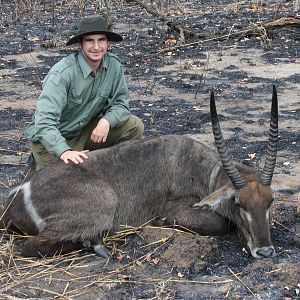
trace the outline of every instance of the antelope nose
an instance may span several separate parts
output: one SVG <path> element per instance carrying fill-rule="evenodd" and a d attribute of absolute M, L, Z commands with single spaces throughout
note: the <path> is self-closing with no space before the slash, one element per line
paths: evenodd
<path fill-rule="evenodd" d="M 264 258 L 274 257 L 276 254 L 275 250 L 273 246 L 265 246 L 267 247 L 258 248 L 256 251 L 256 255 L 259 257 L 266 257 Z"/>

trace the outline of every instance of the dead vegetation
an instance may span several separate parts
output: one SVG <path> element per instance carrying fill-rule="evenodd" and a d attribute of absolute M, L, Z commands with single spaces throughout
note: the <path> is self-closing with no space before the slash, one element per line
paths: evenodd
<path fill-rule="evenodd" d="M 264 283 L 269 281 L 285 289 L 285 294 L 299 295 L 299 264 L 283 263 L 279 261 L 266 259 L 258 260 L 250 259 L 245 252 L 236 251 L 240 246 L 233 248 L 233 243 L 237 243 L 232 236 L 222 238 L 224 245 L 216 238 L 195 235 L 182 228 L 176 226 L 172 228 L 162 227 L 153 227 L 146 223 L 137 228 L 125 226 L 118 232 L 105 240 L 106 245 L 112 252 L 108 259 L 97 257 L 94 253 L 83 251 L 71 253 L 67 255 L 58 255 L 52 258 L 34 259 L 20 257 L 19 252 L 20 246 L 29 237 L 17 235 L 8 235 L 2 231 L 0 245 L 0 281 L 1 285 L 0 294 L 3 299 L 18 299 L 22 298 L 39 299 L 88 299 L 92 296 L 96 299 L 159 299 L 181 299 L 179 295 L 184 295 L 184 299 L 206 299 L 204 295 L 208 292 L 216 299 L 237 299 L 241 297 L 247 299 L 255 298 L 262 294 L 270 293 L 274 300 L 279 291 Z M 227 254 L 236 258 L 228 263 Z M 291 231 L 281 223 L 276 222 L 281 228 Z M 285 248 L 285 255 L 294 255 Z M 228 245 L 232 248 L 230 253 L 226 253 Z"/>
<path fill-rule="evenodd" d="M 18 244 L 23 243 L 23 240 L 30 237 L 15 235 L 8 235 L 4 232 L 1 236 L 1 243 L 0 252 L 1 258 L 0 295 L 4 297 L 9 294 L 13 295 L 17 298 L 28 297 L 39 297 L 44 299 L 50 297 L 61 299 L 75 299 L 90 291 L 89 288 L 101 287 L 109 290 L 114 287 L 129 283 L 132 285 L 153 285 L 155 288 L 155 295 L 162 298 L 156 299 L 174 299 L 175 292 L 166 288 L 174 283 L 200 285 L 211 285 L 218 286 L 234 282 L 230 277 L 226 279 L 194 280 L 185 280 L 184 275 L 179 272 L 177 279 L 169 274 L 167 279 L 143 276 L 136 278 L 133 274 L 136 269 L 142 270 L 146 268 L 146 265 L 160 265 L 160 260 L 158 254 L 169 243 L 171 239 L 190 236 L 191 233 L 177 229 L 150 227 L 145 224 L 138 228 L 126 227 L 114 235 L 109 237 L 105 240 L 106 246 L 112 250 L 111 255 L 107 261 L 96 257 L 95 254 L 80 252 L 76 252 L 66 255 L 58 255 L 52 258 L 37 259 L 23 258 L 18 255 Z M 143 249 L 143 254 L 138 254 L 131 258 L 132 251 L 127 251 L 124 247 L 130 237 L 139 233 L 144 229 L 151 237 L 163 236 L 163 237 L 141 246 L 139 250 Z M 111 258 L 120 263 L 115 263 L 111 262 Z M 118 265 L 113 267 L 110 265 Z"/>

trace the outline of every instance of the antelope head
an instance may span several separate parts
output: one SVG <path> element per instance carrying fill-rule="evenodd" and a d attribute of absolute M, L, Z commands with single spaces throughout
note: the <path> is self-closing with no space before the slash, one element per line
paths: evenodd
<path fill-rule="evenodd" d="M 271 240 L 269 222 L 269 212 L 272 201 L 272 194 L 271 183 L 274 171 L 277 151 L 278 133 L 278 109 L 277 94 L 275 86 L 273 86 L 273 92 L 271 112 L 269 140 L 267 148 L 267 156 L 262 173 L 260 174 L 251 169 L 240 167 L 232 161 L 226 148 L 219 123 L 215 104 L 214 93 L 211 92 L 210 106 L 212 127 L 215 141 L 222 165 L 229 179 L 227 183 L 209 195 L 200 202 L 193 206 L 200 208 L 209 205 L 214 211 L 234 222 L 242 232 L 247 242 L 247 245 L 253 257 L 257 258 L 268 257 L 274 257 L 276 253 Z"/>

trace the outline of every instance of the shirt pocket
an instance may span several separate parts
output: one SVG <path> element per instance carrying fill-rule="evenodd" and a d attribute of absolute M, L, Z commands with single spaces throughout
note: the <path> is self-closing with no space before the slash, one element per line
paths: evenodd
<path fill-rule="evenodd" d="M 104 89 L 103 89 L 98 92 L 97 100 L 96 100 L 101 108 L 101 111 L 106 111 L 107 109 L 110 105 L 110 90 Z"/>
<path fill-rule="evenodd" d="M 110 95 L 110 90 L 106 89 L 101 89 L 98 93 L 98 97 L 106 99 L 108 99 Z"/>
<path fill-rule="evenodd" d="M 76 93 L 76 92 L 75 88 L 73 88 L 68 96 L 67 104 L 66 105 L 65 109 L 68 111 L 72 110 L 77 107 L 80 107 L 83 101 L 82 95 Z"/>
<path fill-rule="evenodd" d="M 77 119 L 80 114 L 81 118 L 83 116 L 83 112 L 81 115 L 82 108 L 83 98 L 79 96 L 76 96 L 73 92 L 68 95 L 67 103 L 62 112 L 60 121 L 61 123 L 68 122 L 73 119 Z"/>

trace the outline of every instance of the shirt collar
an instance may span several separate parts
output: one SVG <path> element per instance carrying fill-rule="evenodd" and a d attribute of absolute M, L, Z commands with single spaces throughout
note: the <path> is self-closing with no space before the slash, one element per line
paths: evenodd
<path fill-rule="evenodd" d="M 80 51 L 78 55 L 78 59 L 79 65 L 83 74 L 84 78 L 86 78 L 92 71 L 91 67 L 88 65 L 84 58 L 82 51 Z"/>
<path fill-rule="evenodd" d="M 84 78 L 85 78 L 90 75 L 92 71 L 91 67 L 87 64 L 83 55 L 82 51 L 80 51 L 78 55 L 78 59 L 79 65 L 83 74 Z M 100 68 L 103 68 L 107 69 L 108 67 L 108 56 L 106 52 L 105 54 L 102 61 Z"/>
<path fill-rule="evenodd" d="M 101 66 L 102 67 L 106 69 L 108 68 L 109 58 L 108 57 L 108 53 L 106 52 L 103 58 Z"/>

